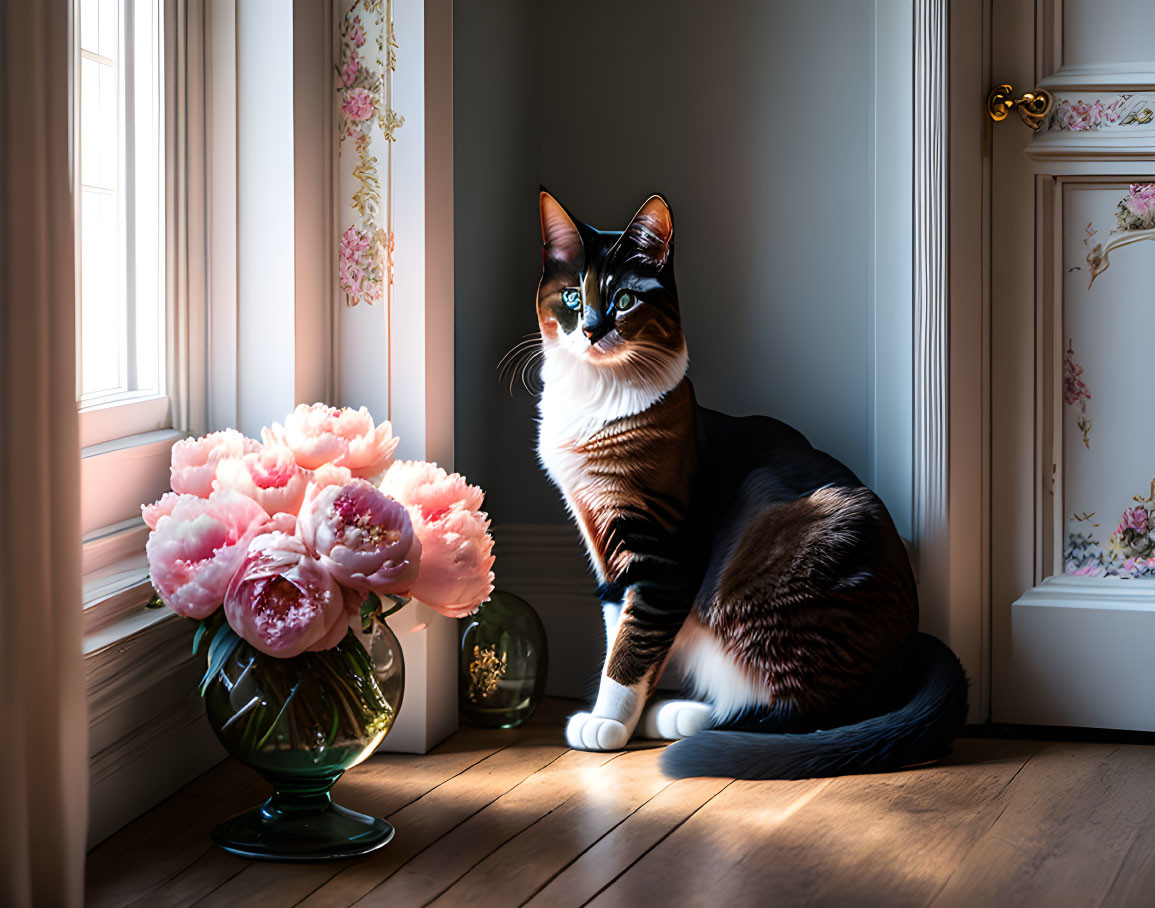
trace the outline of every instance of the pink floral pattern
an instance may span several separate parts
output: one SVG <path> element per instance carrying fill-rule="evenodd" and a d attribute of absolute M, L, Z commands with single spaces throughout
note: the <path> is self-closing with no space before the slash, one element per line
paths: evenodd
<path fill-rule="evenodd" d="M 1084 445 L 1089 449 L 1089 433 L 1093 422 L 1087 415 L 1087 403 L 1091 398 L 1091 394 L 1082 376 L 1085 369 L 1074 360 L 1073 342 L 1069 340 L 1068 347 L 1064 355 L 1063 386 L 1064 402 L 1069 406 L 1077 406 L 1079 411 L 1075 421 L 1082 434 Z"/>
<path fill-rule="evenodd" d="M 1056 109 L 1052 123 L 1052 127 L 1060 130 L 1079 131 L 1099 129 L 1106 125 L 1117 123 L 1123 118 L 1118 108 L 1129 96 L 1120 94 L 1106 104 L 1097 99 L 1089 103 L 1079 100 L 1073 102 L 1064 98 Z"/>
<path fill-rule="evenodd" d="M 354 0 L 341 20 L 339 57 L 336 63 L 336 88 L 340 96 L 340 153 L 345 154 L 347 143 L 351 143 L 356 157 L 352 172 L 356 188 L 349 201 L 357 221 L 347 225 L 339 237 L 338 278 L 347 305 L 371 304 L 385 299 L 392 285 L 394 241 L 391 198 L 392 148 L 396 131 L 405 121 L 391 105 L 391 81 L 396 62 L 391 0 Z M 376 135 L 385 141 L 386 165 L 384 204 L 377 157 L 372 153 Z M 366 52 L 370 35 L 375 34 L 376 56 Z"/>
<path fill-rule="evenodd" d="M 1151 184 L 1130 184 L 1128 196 L 1119 202 L 1116 216 L 1119 231 L 1155 229 L 1155 183 Z"/>
<path fill-rule="evenodd" d="M 1155 239 L 1155 233 L 1135 237 L 1136 232 L 1155 231 L 1155 184 L 1130 184 L 1128 195 L 1118 203 L 1116 214 L 1117 227 L 1113 229 L 1107 242 L 1090 245 L 1090 238 L 1095 232 L 1088 227 L 1088 236 L 1083 242 L 1089 249 L 1086 259 L 1091 275 L 1089 287 L 1093 286 L 1095 278 L 1109 268 L 1109 254 L 1115 247 L 1127 245 L 1138 240 Z"/>
<path fill-rule="evenodd" d="M 1142 126 L 1151 123 L 1155 116 L 1151 108 L 1151 95 L 1147 93 L 1122 93 L 1105 99 L 1093 98 L 1089 100 L 1066 98 L 1060 98 L 1052 111 L 1048 124 L 1048 131 L 1067 131 L 1074 132 L 1091 131 L 1119 126 Z"/>
<path fill-rule="evenodd" d="M 1115 577 L 1155 579 L 1155 479 L 1152 479 L 1148 496 L 1133 496 L 1134 505 L 1124 508 L 1120 518 L 1104 549 L 1092 535 L 1076 531 L 1068 532 L 1064 555 L 1065 573 L 1074 576 L 1111 576 Z M 1095 515 L 1085 515 L 1075 520 L 1089 519 Z"/>

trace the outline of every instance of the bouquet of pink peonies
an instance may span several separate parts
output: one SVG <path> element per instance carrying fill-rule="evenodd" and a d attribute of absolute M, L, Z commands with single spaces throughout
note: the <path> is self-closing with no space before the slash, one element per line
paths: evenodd
<path fill-rule="evenodd" d="M 209 630 L 214 631 L 206 684 L 223 654 L 221 641 L 242 639 L 264 654 L 282 658 L 336 647 L 359 615 L 363 629 L 414 597 L 451 618 L 472 613 L 493 591 L 492 544 L 482 490 L 428 462 L 391 460 L 398 442 L 388 422 L 376 426 L 367 410 L 338 409 L 319 404 L 298 406 L 284 422 L 262 430 L 260 442 L 231 429 L 177 442 L 172 449 L 171 491 L 141 510 L 150 531 L 147 549 L 151 577 L 160 601 L 181 615 L 202 621 L 197 641 Z M 222 617 L 233 634 L 218 634 Z"/>

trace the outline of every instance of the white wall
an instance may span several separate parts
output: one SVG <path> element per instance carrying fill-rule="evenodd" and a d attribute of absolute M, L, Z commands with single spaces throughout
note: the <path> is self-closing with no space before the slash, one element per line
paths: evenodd
<path fill-rule="evenodd" d="M 620 229 L 651 191 L 668 197 L 675 215 L 677 277 L 693 378 L 701 404 L 736 414 L 765 413 L 791 423 L 880 491 L 904 536 L 910 529 L 910 122 L 900 100 L 909 93 L 910 3 L 896 0 L 828 0 L 812 3 L 742 1 L 710 6 L 678 0 L 553 2 L 504 1 L 455 5 L 456 265 L 456 465 L 486 488 L 497 525 L 564 522 L 560 499 L 543 478 L 534 458 L 533 400 L 521 389 L 510 393 L 498 383 L 495 366 L 504 352 L 535 325 L 534 296 L 541 265 L 536 190 L 543 183 L 579 217 L 602 229 Z M 568 669 L 551 677 L 551 687 L 568 686 Z M 587 617 L 596 636 L 596 609 Z"/>

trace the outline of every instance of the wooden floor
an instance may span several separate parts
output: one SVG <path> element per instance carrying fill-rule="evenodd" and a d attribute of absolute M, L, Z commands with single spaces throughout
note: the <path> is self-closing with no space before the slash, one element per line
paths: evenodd
<path fill-rule="evenodd" d="M 381 755 L 350 772 L 334 789 L 341 804 L 389 818 L 398 831 L 392 844 L 366 859 L 327 864 L 281 865 L 247 862 L 210 846 L 209 827 L 266 796 L 265 784 L 231 760 L 218 766 L 96 848 L 88 858 L 88 901 L 93 906 L 157 905 L 428 905 L 727 905 L 1155 906 L 1155 750 L 1153 746 L 963 739 L 943 764 L 902 773 L 795 782 L 749 782 L 720 779 L 667 780 L 657 770 L 658 747 L 641 745 L 621 753 L 593 754 L 568 750 L 561 733 L 564 716 L 575 704 L 551 700 L 526 728 L 510 731 L 463 730 L 427 756 Z"/>

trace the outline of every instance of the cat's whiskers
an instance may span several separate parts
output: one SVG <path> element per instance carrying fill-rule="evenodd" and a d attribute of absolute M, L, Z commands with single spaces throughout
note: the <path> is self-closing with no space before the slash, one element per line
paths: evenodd
<path fill-rule="evenodd" d="M 514 383 L 520 380 L 522 385 L 531 394 L 535 394 L 527 379 L 528 371 L 543 354 L 540 334 L 533 332 L 523 337 L 502 357 L 498 364 L 499 380 L 504 382 L 507 375 L 509 379 L 509 392 L 512 397 Z"/>

